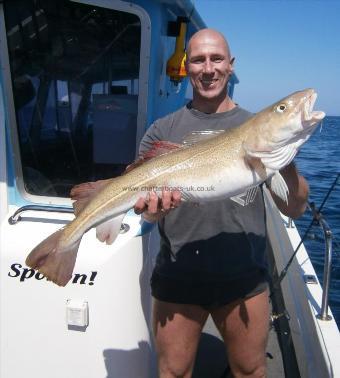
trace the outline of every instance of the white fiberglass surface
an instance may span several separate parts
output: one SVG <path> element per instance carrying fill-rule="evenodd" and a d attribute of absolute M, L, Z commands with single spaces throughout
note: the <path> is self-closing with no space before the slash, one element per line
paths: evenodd
<path fill-rule="evenodd" d="M 3 222 L 1 243 L 2 256 L 1 271 L 1 287 L 6 288 L 5 295 L 1 295 L 1 376 L 12 378 L 24 376 L 47 377 L 78 377 L 90 378 L 97 376 L 137 376 L 149 378 L 152 360 L 152 353 L 149 329 L 151 302 L 150 304 L 149 280 L 151 268 L 147 248 L 143 248 L 143 237 L 132 237 L 131 233 L 136 234 L 140 227 L 137 217 L 126 216 L 124 221 L 130 225 L 130 231 L 119 236 L 116 243 L 110 247 L 96 240 L 94 229 L 87 233 L 82 241 L 73 277 L 66 287 L 62 288 L 48 281 L 39 273 L 28 268 L 24 262 L 28 251 L 52 232 L 58 229 L 71 219 L 72 215 L 40 214 L 31 212 L 24 215 L 15 226 Z M 88 302 L 89 311 L 89 326 L 85 329 L 72 329 L 66 325 L 66 304 L 69 299 Z M 39 224 L 39 232 L 35 229 Z"/>

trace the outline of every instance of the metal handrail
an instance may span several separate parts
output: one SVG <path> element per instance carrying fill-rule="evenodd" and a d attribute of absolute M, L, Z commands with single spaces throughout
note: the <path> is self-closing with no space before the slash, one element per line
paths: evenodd
<path fill-rule="evenodd" d="M 331 320 L 332 318 L 328 313 L 329 288 L 330 284 L 331 273 L 332 263 L 332 236 L 333 238 L 332 232 L 329 226 L 325 220 L 321 217 L 319 220 L 319 223 L 323 231 L 325 239 L 325 258 L 324 265 L 323 284 L 322 305 L 320 314 L 317 315 L 317 318 L 321 320 Z"/>
<path fill-rule="evenodd" d="M 333 235 L 331 230 L 328 224 L 323 217 L 320 211 L 316 207 L 313 202 L 308 204 L 308 209 L 313 213 L 313 219 L 317 221 L 321 228 L 323 232 L 325 240 L 325 257 L 324 266 L 323 281 L 322 290 L 323 288 L 322 299 L 321 310 L 317 317 L 318 319 L 323 320 L 331 320 L 332 318 L 328 313 L 329 291 L 332 263 L 332 241 Z"/>
<path fill-rule="evenodd" d="M 314 222 L 318 222 L 323 232 L 325 240 L 325 255 L 324 268 L 323 281 L 322 290 L 323 288 L 321 310 L 317 317 L 318 319 L 323 320 L 331 320 L 332 318 L 328 313 L 329 291 L 330 282 L 332 265 L 332 256 L 333 246 L 332 248 L 333 235 L 331 230 L 328 224 L 323 217 L 319 209 L 318 210 L 313 202 L 311 203 L 308 202 L 307 207 L 312 212 L 313 216 L 313 220 L 305 233 L 298 246 L 295 250 L 289 261 L 286 266 L 282 271 L 278 279 L 278 283 L 280 283 L 286 274 L 289 267 L 293 259 L 311 227 Z M 292 228 L 292 221 L 289 217 L 287 228 Z"/>
<path fill-rule="evenodd" d="M 63 207 L 43 205 L 27 205 L 18 209 L 8 220 L 8 221 L 10 225 L 14 225 L 21 220 L 20 214 L 26 211 L 33 211 L 54 212 L 72 214 L 74 214 L 74 209 L 69 207 Z M 130 226 L 126 223 L 122 223 L 121 226 L 120 230 L 120 234 L 124 234 L 130 230 Z"/>
<path fill-rule="evenodd" d="M 19 221 L 21 220 L 20 214 L 26 211 L 40 211 L 49 212 L 68 213 L 73 214 L 74 212 L 73 208 L 67 207 L 54 206 L 42 205 L 25 205 L 27 206 L 23 206 L 16 211 L 15 212 L 8 220 L 8 221 L 10 225 L 14 225 Z"/>

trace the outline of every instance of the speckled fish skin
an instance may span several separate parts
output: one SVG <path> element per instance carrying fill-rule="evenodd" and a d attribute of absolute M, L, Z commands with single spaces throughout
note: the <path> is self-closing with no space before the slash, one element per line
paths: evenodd
<path fill-rule="evenodd" d="M 302 91 L 296 92 L 261 111 L 240 126 L 223 132 L 218 135 L 189 146 L 183 147 L 152 159 L 122 176 L 111 180 L 109 184 L 102 188 L 74 219 L 53 238 L 52 256 L 46 257 L 50 253 L 44 244 L 49 245 L 47 239 L 34 249 L 26 260 L 28 265 L 39 270 L 58 285 L 65 285 L 70 278 L 73 268 L 64 273 L 61 262 L 56 274 L 54 259 L 59 259 L 58 254 L 72 251 L 76 254 L 81 238 L 87 230 L 121 214 L 133 207 L 139 197 L 145 197 L 148 192 L 145 188 L 158 188 L 157 193 L 162 187 L 181 188 L 183 200 L 197 202 L 210 201 L 235 196 L 261 183 L 266 180 L 292 161 L 299 147 L 306 141 L 325 114 L 321 112 L 312 111 L 317 95 L 312 88 Z M 212 187 L 212 190 L 185 190 L 196 187 Z"/>

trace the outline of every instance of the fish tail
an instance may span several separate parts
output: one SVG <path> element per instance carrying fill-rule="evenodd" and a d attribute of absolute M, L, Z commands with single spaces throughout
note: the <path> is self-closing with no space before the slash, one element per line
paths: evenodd
<path fill-rule="evenodd" d="M 77 241 L 70 246 L 66 247 L 62 247 L 61 244 L 60 239 L 63 233 L 64 229 L 62 229 L 54 233 L 44 240 L 30 252 L 26 259 L 26 265 L 37 270 L 41 273 L 48 279 L 60 286 L 65 286 L 69 281 L 71 279 L 76 260 L 77 254 L 81 239 Z"/>

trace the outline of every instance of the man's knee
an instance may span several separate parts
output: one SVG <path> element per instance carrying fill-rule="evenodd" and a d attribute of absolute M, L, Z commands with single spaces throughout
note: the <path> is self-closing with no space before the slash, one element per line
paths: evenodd
<path fill-rule="evenodd" d="M 251 360 L 235 362 L 231 363 L 231 368 L 233 375 L 233 377 L 238 378 L 248 377 L 257 378 L 261 378 L 266 376 L 266 362 L 265 357 L 260 359 L 251 361 Z"/>
<path fill-rule="evenodd" d="M 193 365 L 193 362 L 182 358 L 178 359 L 167 359 L 160 356 L 158 361 L 159 367 L 159 378 L 182 378 L 191 377 Z"/>

